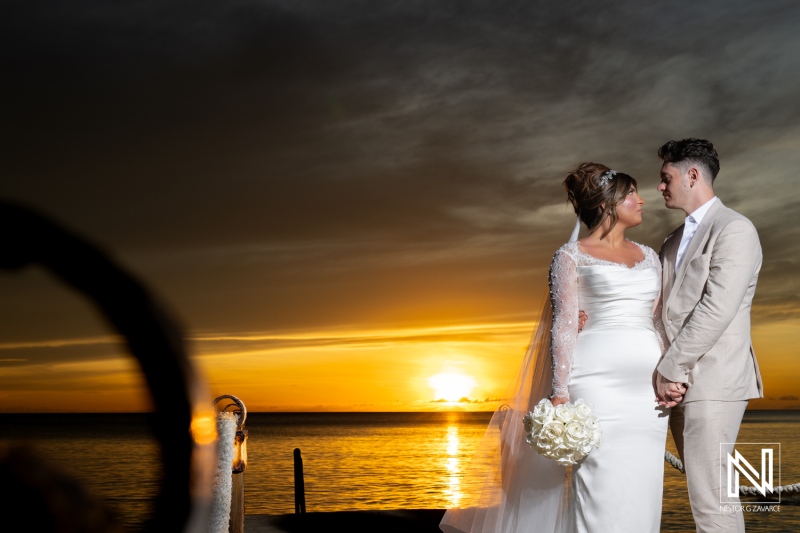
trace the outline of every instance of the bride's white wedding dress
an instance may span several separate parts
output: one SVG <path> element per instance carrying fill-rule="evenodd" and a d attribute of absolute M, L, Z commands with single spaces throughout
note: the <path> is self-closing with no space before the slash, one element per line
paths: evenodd
<path fill-rule="evenodd" d="M 537 332 L 519 374 L 510 408 L 495 414 L 464 479 L 461 507 L 448 510 L 441 523 L 441 530 L 489 533 L 536 532 L 657 533 L 660 529 L 665 444 L 669 410 L 657 406 L 652 383 L 653 372 L 667 342 L 660 317 L 661 266 L 656 252 L 639 244 L 645 258 L 631 267 L 602 260 L 581 252 L 576 241 L 559 248 L 551 267 L 552 333 Z M 571 402 L 582 398 L 591 404 L 603 430 L 601 444 L 573 469 L 571 478 L 566 478 L 565 469 L 526 446 L 520 418 L 551 390 L 557 393 L 568 392 Z M 582 332 L 578 333 L 578 313 L 582 308 L 589 318 Z M 546 308 L 541 321 L 547 322 Z"/>
<path fill-rule="evenodd" d="M 571 509 L 566 512 L 571 523 L 566 531 L 589 532 L 658 532 L 660 528 L 663 482 L 664 452 L 669 411 L 656 405 L 652 376 L 666 343 L 660 312 L 661 269 L 658 257 L 652 249 L 640 245 L 645 259 L 631 267 L 597 259 L 579 251 L 577 241 L 562 247 L 555 256 L 551 273 L 554 308 L 553 346 L 555 390 L 567 388 L 571 401 L 581 398 L 593 405 L 603 431 L 601 446 L 591 452 L 587 458 L 573 468 Z M 589 318 L 582 332 L 575 334 L 579 308 L 584 310 Z"/>

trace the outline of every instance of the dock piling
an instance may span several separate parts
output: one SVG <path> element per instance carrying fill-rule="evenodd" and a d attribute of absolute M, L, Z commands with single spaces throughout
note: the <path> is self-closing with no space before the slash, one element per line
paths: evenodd
<path fill-rule="evenodd" d="M 304 481 L 303 465 L 300 448 L 294 448 L 294 476 L 295 498 L 295 514 L 304 514 L 306 511 Z"/>

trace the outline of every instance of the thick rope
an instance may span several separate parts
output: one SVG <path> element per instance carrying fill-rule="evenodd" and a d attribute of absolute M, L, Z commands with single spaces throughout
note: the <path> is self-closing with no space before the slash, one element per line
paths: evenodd
<path fill-rule="evenodd" d="M 681 472 L 685 474 L 685 470 L 681 461 L 679 458 L 672 454 L 667 450 L 665 450 L 665 461 L 672 465 L 674 467 Z"/>
<path fill-rule="evenodd" d="M 228 533 L 230 520 L 232 496 L 232 478 L 231 467 L 234 454 L 234 442 L 237 422 L 235 414 L 230 412 L 217 412 L 217 428 L 219 437 L 216 473 L 214 481 L 214 490 L 208 529 L 209 533 Z"/>
<path fill-rule="evenodd" d="M 682 461 L 667 450 L 665 450 L 665 461 L 667 462 L 681 472 L 685 474 L 685 470 Z M 800 493 L 800 483 L 793 484 L 775 487 L 772 491 L 779 494 L 784 493 Z M 761 494 L 756 487 L 750 487 L 740 486 L 739 489 L 740 494 L 746 495 L 750 495 Z"/>

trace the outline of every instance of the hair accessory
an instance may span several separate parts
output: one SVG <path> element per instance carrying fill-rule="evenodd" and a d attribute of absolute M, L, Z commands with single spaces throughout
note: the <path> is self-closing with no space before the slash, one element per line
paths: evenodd
<path fill-rule="evenodd" d="M 614 178 L 618 171 L 612 170 L 608 170 L 600 175 L 599 185 L 604 188 L 610 180 Z"/>

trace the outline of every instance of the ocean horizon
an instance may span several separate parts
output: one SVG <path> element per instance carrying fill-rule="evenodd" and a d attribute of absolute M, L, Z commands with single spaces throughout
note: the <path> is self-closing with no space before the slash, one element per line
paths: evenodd
<path fill-rule="evenodd" d="M 294 512 L 293 450 L 300 448 L 304 464 L 307 510 L 324 512 L 352 510 L 442 509 L 458 504 L 460 480 L 477 444 L 484 432 L 492 412 L 248 412 L 248 460 L 245 475 L 245 514 L 284 514 Z M 131 530 L 136 530 L 152 511 L 152 499 L 158 489 L 160 466 L 158 444 L 150 432 L 147 413 L 28 413 L 24 414 L 0 414 L 0 446 L 24 443 L 83 483 L 109 506 Z M 780 443 L 778 485 L 800 482 L 800 410 L 747 410 L 737 442 Z M 661 531 L 686 531 L 694 528 L 686 492 L 685 476 L 666 463 Z M 748 532 L 794 532 L 800 530 L 800 497 L 784 498 L 778 511 L 755 510 L 744 513 Z M 670 437 L 665 448 L 676 453 Z M 636 496 L 621 494 L 620 498 Z"/>

